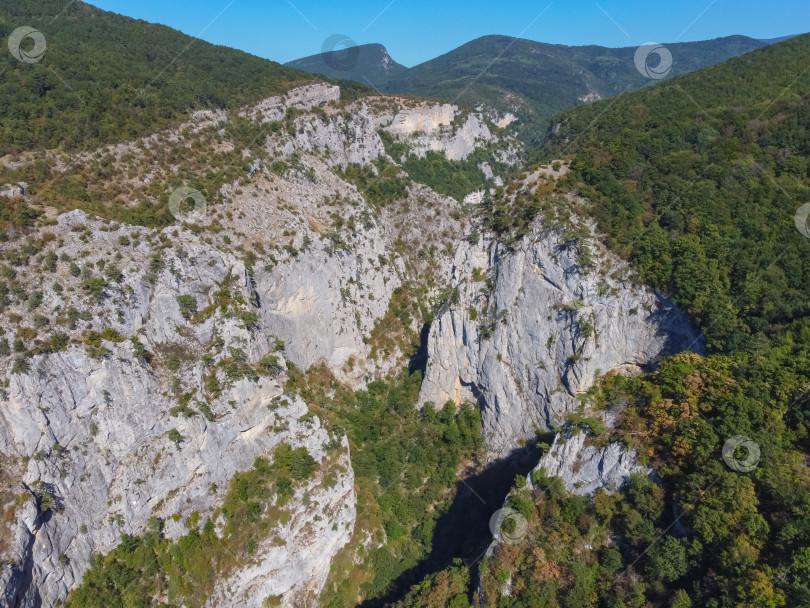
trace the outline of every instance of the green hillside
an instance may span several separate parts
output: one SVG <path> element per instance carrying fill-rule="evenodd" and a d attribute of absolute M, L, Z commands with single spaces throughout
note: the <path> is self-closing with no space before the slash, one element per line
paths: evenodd
<path fill-rule="evenodd" d="M 779 362 L 753 358 L 701 357 L 684 353 L 665 362 L 657 372 L 637 379 L 615 376 L 604 381 L 590 396 L 595 407 L 623 411 L 618 428 L 588 432 L 588 444 L 599 446 L 616 441 L 638 450 L 640 463 L 654 466 L 662 483 L 658 484 L 643 474 L 635 474 L 623 491 L 611 496 L 600 490 L 592 496 L 570 496 L 559 477 L 546 477 L 541 470 L 534 473 L 534 489 L 517 488 L 509 498 L 509 505 L 528 520 L 527 534 L 514 545 L 502 545 L 492 558 L 482 562 L 482 582 L 486 607 L 511 608 L 566 607 L 755 608 L 810 605 L 810 490 L 810 476 L 802 462 L 807 454 L 794 443 L 806 441 L 806 429 L 792 418 L 786 393 L 808 378 L 781 371 Z M 735 460 L 724 461 L 729 439 L 739 435 L 752 439 L 734 452 Z M 507 577 L 518 591 L 509 597 L 499 593 Z M 807 372 L 806 356 L 795 369 Z"/>
<path fill-rule="evenodd" d="M 0 156 L 35 149 L 85 149 L 149 134 L 200 108 L 225 108 L 280 92 L 294 84 L 314 80 L 314 76 L 230 48 L 212 45 L 165 26 L 125 17 L 78 2 L 67 6 L 60 0 L 27 0 L 23 2 L 4 2 L 0 8 L 0 35 L 4 45 L 13 31 L 22 26 L 34 27 L 44 35 L 48 47 L 38 63 L 20 62 L 7 52 L 0 53 Z"/>
<path fill-rule="evenodd" d="M 567 425 L 586 430 L 588 445 L 603 447 L 615 441 L 637 450 L 639 463 L 655 468 L 660 485 L 639 474 L 617 495 L 572 496 L 559 480 L 535 473 L 533 488 L 519 480 L 507 503 L 526 520 L 527 526 L 513 544 L 503 543 L 480 563 L 480 586 L 471 586 L 468 569 L 460 564 L 425 579 L 396 608 L 467 604 L 471 596 L 488 608 L 643 608 L 766 608 L 810 605 L 810 473 L 808 469 L 810 410 L 810 240 L 798 231 L 793 217 L 810 199 L 810 36 L 805 35 L 616 99 L 566 111 L 558 116 L 543 151 L 547 160 L 568 156 L 573 170 L 557 183 L 557 196 L 524 197 L 515 207 L 498 198 L 488 201 L 484 219 L 506 239 L 518 237 L 535 214 L 558 221 L 565 194 L 576 190 L 583 199 L 572 211 L 595 218 L 610 247 L 629 258 L 651 285 L 673 296 L 706 335 L 709 356 L 682 353 L 664 361 L 656 372 L 635 378 L 607 376 L 581 400 L 593 409 L 622 412 L 613 430 L 573 414 Z M 749 438 L 741 447 L 726 443 L 735 435 Z"/>
<path fill-rule="evenodd" d="M 656 287 L 671 293 L 706 332 L 709 347 L 718 351 L 757 350 L 775 336 L 807 327 L 810 302 L 810 241 L 798 232 L 793 219 L 800 206 L 810 201 L 808 166 L 810 146 L 810 73 L 801 71 L 810 63 L 810 35 L 805 35 L 620 98 L 565 112 L 554 119 L 560 125 L 545 147 L 546 156 L 574 155 L 568 182 L 587 198 L 587 213 L 594 215 L 611 246 L 627 256 Z"/>

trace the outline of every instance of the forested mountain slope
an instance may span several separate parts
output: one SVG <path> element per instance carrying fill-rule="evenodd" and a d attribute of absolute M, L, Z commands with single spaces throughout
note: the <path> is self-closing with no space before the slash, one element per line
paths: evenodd
<path fill-rule="evenodd" d="M 453 567 L 424 581 L 400 606 L 428 606 L 452 599 L 462 605 L 473 596 L 485 606 L 510 607 L 673 606 L 750 607 L 801 606 L 810 604 L 810 476 L 808 470 L 810 407 L 810 329 L 807 316 L 810 242 L 806 225 L 810 116 L 810 36 L 801 36 L 638 92 L 564 112 L 555 119 L 545 151 L 548 158 L 568 157 L 571 169 L 556 185 L 559 192 L 576 192 L 567 210 L 540 197 L 489 201 L 489 224 L 509 240 L 526 233 L 529 217 L 556 222 L 570 211 L 595 218 L 609 246 L 631 260 L 649 283 L 668 293 L 688 311 L 707 339 L 708 357 L 684 352 L 665 361 L 657 371 L 637 378 L 607 376 L 582 398 L 582 412 L 570 416 L 528 480 L 519 479 L 504 507 L 512 510 L 481 564 L 478 586 L 465 568 Z M 623 461 L 630 482 L 620 490 L 591 476 L 596 467 Z"/>
<path fill-rule="evenodd" d="M 23 2 L 7 2 L 0 6 L 0 36 L 5 41 L 18 26 L 35 27 L 45 38 L 47 48 L 41 60 L 34 65 L 19 61 L 7 52 L 0 54 L 0 96 L 5 101 L 0 107 L 0 155 L 40 149 L 84 149 L 143 136 L 174 123 L 196 109 L 224 109 L 282 92 L 293 85 L 314 81 L 314 76 L 234 49 L 213 45 L 162 25 L 133 19 L 99 9 L 83 2 L 66 4 L 58 0 L 27 0 Z M 346 84 L 344 94 L 350 94 L 351 85 Z"/>
<path fill-rule="evenodd" d="M 670 293 L 692 313 L 706 333 L 710 347 L 720 351 L 744 350 L 756 351 L 788 330 L 797 336 L 807 324 L 810 290 L 808 258 L 810 243 L 793 221 L 802 204 L 810 202 L 808 163 L 810 153 L 810 72 L 804 69 L 810 61 L 810 36 L 804 35 L 639 92 L 560 114 L 555 120 L 545 151 L 550 158 L 562 154 L 574 156 L 567 182 L 587 198 L 587 213 L 592 213 L 613 248 L 628 256 L 646 279 Z"/>

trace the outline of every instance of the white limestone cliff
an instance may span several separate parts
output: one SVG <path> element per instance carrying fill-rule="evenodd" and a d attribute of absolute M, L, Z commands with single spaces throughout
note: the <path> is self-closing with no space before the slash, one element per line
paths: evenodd
<path fill-rule="evenodd" d="M 436 319 L 430 331 L 427 369 L 420 396 L 420 402 L 473 401 L 482 404 L 484 432 L 492 457 L 505 456 L 542 430 L 547 430 L 562 422 L 565 413 L 578 407 L 577 395 L 588 390 L 600 376 L 612 371 L 633 372 L 654 364 L 659 356 L 688 348 L 699 349 L 701 344 L 682 313 L 663 297 L 631 282 L 627 266 L 594 242 L 591 246 L 595 270 L 584 270 L 580 247 L 556 229 L 546 229 L 537 221 L 530 232 L 511 249 L 494 242 L 462 243 L 456 252 L 451 283 L 457 288 L 458 300 Z"/>

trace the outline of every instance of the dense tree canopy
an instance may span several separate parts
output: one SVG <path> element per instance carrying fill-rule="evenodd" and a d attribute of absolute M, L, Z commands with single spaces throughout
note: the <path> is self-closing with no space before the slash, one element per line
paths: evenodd
<path fill-rule="evenodd" d="M 315 76 L 236 50 L 211 44 L 158 24 L 152 24 L 100 10 L 82 2 L 68 4 L 57 0 L 31 0 L 24 2 L 9 2 L 0 7 L 0 37 L 5 45 L 8 38 L 18 27 L 32 27 L 43 33 L 48 47 L 40 61 L 33 63 L 20 62 L 7 52 L 0 53 L 0 96 L 4 101 L 0 108 L 0 155 L 40 149 L 86 149 L 148 135 L 197 109 L 232 107 L 282 92 L 293 85 L 313 81 Z M 343 82 L 342 86 L 349 95 L 365 88 L 359 84 Z"/>
<path fill-rule="evenodd" d="M 593 215 L 613 248 L 629 257 L 645 279 L 667 292 L 691 314 L 706 335 L 710 349 L 727 352 L 760 349 L 766 341 L 807 326 L 810 303 L 810 241 L 796 229 L 794 217 L 802 205 L 810 202 L 810 97 L 810 74 L 801 71 L 810 59 L 810 36 L 805 35 L 607 102 L 565 112 L 556 119 L 560 127 L 545 148 L 548 155 L 574 155 L 567 183 L 587 199 L 585 212 Z"/>
<path fill-rule="evenodd" d="M 660 483 L 639 474 L 617 495 L 570 496 L 559 479 L 538 475 L 533 490 L 519 483 L 508 503 L 527 505 L 528 532 L 518 545 L 502 543 L 482 565 L 481 602 L 501 608 L 576 607 L 766 607 L 810 605 L 810 476 L 807 470 L 810 372 L 810 243 L 793 219 L 810 197 L 810 72 L 810 36 L 806 35 L 643 90 L 560 114 L 544 151 L 548 160 L 567 156 L 572 170 L 556 183 L 557 194 L 579 193 L 573 212 L 594 217 L 609 246 L 631 260 L 645 281 L 674 297 L 705 335 L 709 357 L 684 352 L 663 363 L 657 372 L 639 378 L 607 377 L 583 401 L 592 408 L 621 411 L 616 429 L 588 430 L 590 443 L 601 446 L 618 441 L 637 451 L 640 462 L 654 466 Z M 495 196 L 482 209 L 487 225 L 508 240 L 521 236 L 537 213 L 559 222 L 550 200 L 559 206 L 564 198 L 542 188 L 534 195 L 520 193 L 509 203 Z M 437 577 L 416 588 L 402 606 L 418 606 Z M 725 443 L 738 435 L 747 438 L 741 446 Z"/>

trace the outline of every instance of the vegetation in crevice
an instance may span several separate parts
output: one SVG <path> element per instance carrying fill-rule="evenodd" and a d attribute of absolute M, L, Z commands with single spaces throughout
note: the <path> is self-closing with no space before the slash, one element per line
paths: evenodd
<path fill-rule="evenodd" d="M 449 160 L 445 154 L 429 150 L 421 157 L 412 153 L 408 144 L 397 140 L 388 132 L 381 130 L 379 134 L 384 144 L 386 153 L 399 163 L 413 181 L 426 185 L 438 193 L 452 197 L 462 203 L 466 195 L 478 190 L 487 190 L 495 187 L 494 178 L 487 178 L 480 166 L 486 162 L 495 174 L 507 180 L 514 171 L 510 166 L 498 160 L 495 151 L 499 149 L 497 144 L 478 148 L 462 160 Z"/>
<path fill-rule="evenodd" d="M 330 577 L 321 597 L 321 605 L 331 608 L 349 608 L 357 605 L 359 599 L 369 600 L 385 595 L 394 581 L 421 563 L 431 552 L 435 525 L 455 495 L 457 481 L 463 470 L 473 466 L 483 445 L 480 412 L 468 404 L 459 408 L 450 402 L 440 409 L 427 403 L 421 413 L 415 406 L 421 382 L 421 374 L 402 371 L 398 377 L 369 383 L 367 390 L 353 392 L 336 383 L 326 368 L 313 368 L 292 381 L 315 413 L 327 422 L 332 432 L 348 434 L 358 492 L 358 514 L 353 538 L 334 560 Z"/>
<path fill-rule="evenodd" d="M 401 175 L 401 169 L 382 158 L 378 158 L 374 162 L 373 167 L 351 163 L 342 171 L 337 171 L 340 177 L 354 184 L 363 195 L 368 203 L 378 209 L 394 202 L 407 196 L 407 190 L 410 184 L 408 179 Z"/>

